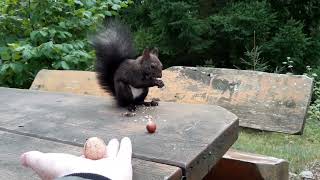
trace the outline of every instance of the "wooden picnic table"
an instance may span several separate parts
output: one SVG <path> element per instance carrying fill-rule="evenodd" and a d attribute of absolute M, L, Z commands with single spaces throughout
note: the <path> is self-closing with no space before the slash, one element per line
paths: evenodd
<path fill-rule="evenodd" d="M 133 141 L 133 179 L 141 180 L 158 179 L 202 179 L 222 157 L 237 139 L 239 122 L 236 116 L 222 107 L 211 105 L 202 105 L 180 104 L 160 102 L 158 107 L 139 107 L 134 117 L 127 117 L 122 114 L 127 110 L 115 107 L 111 99 L 102 97 L 38 91 L 7 88 L 0 88 L 0 132 L 1 136 L 0 147 L 0 176 L 5 179 L 39 179 L 31 170 L 21 166 L 19 160 L 21 153 L 32 150 L 37 150 L 45 152 L 62 152 L 80 155 L 84 143 L 88 137 L 96 136 L 108 141 L 112 138 L 120 138 L 127 136 Z M 155 134 L 148 134 L 145 127 L 147 120 L 147 116 L 152 117 L 158 126 Z"/>

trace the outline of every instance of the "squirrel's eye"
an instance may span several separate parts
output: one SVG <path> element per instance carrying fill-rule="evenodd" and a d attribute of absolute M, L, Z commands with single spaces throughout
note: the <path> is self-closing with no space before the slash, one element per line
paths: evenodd
<path fill-rule="evenodd" d="M 157 65 L 151 64 L 151 68 L 153 68 L 153 69 L 157 67 L 155 66 Z"/>

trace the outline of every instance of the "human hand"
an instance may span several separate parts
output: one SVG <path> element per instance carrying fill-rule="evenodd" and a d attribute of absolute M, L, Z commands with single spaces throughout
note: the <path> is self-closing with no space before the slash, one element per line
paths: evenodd
<path fill-rule="evenodd" d="M 37 151 L 30 151 L 25 153 L 21 155 L 21 162 L 23 166 L 28 167 L 32 169 L 38 174 L 41 179 L 46 180 L 53 180 L 53 179 L 74 173 L 92 173 L 101 175 L 109 178 L 113 180 L 132 180 L 132 165 L 131 161 L 132 155 L 132 145 L 130 139 L 126 137 L 122 139 L 120 145 L 118 140 L 114 139 L 110 140 L 107 146 L 107 152 L 106 157 L 98 160 L 93 160 L 84 158 L 84 156 L 79 157 L 70 154 L 60 153 L 44 153 Z"/>

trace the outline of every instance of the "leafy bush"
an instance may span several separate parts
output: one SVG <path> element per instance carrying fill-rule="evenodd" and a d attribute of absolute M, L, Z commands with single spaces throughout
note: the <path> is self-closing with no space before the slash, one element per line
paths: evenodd
<path fill-rule="evenodd" d="M 0 2 L 0 55 L 1 59 L 0 70 L 0 85 L 12 87 L 28 88 L 34 77 L 39 70 L 44 68 L 49 69 L 74 69 L 85 70 L 89 69 L 94 58 L 94 54 L 89 44 L 87 36 L 90 32 L 94 31 L 105 16 L 110 16 L 117 15 L 119 10 L 127 7 L 130 1 L 110 0 L 77 0 L 73 1 L 53 0 L 33 0 L 25 1 L 8 0 Z"/>

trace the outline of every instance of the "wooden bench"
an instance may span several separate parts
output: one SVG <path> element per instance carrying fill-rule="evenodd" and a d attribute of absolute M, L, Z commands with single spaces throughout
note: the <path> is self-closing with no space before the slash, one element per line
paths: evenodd
<path fill-rule="evenodd" d="M 305 91 L 301 92 L 301 88 L 292 92 L 290 97 L 295 98 L 296 105 L 294 109 L 297 113 L 301 113 L 293 127 L 287 125 L 281 126 L 286 132 L 297 133 L 302 131 L 305 119 L 306 111 L 310 100 L 312 84 L 312 80 L 303 76 L 294 76 L 293 80 L 286 75 L 277 75 L 266 73 L 247 71 L 216 69 L 204 69 L 180 67 L 173 67 L 163 71 L 163 77 L 166 87 L 163 89 L 151 88 L 149 98 L 158 98 L 162 101 L 197 104 L 218 104 L 238 114 L 238 106 L 242 109 L 246 103 L 248 109 L 240 113 L 240 126 L 242 117 L 246 118 L 242 124 L 246 127 L 250 119 L 257 118 L 253 112 L 258 101 L 261 103 L 271 98 L 265 92 L 273 86 L 279 87 L 287 85 L 276 95 L 279 100 L 280 96 L 289 97 L 285 92 L 296 83 L 304 82 Z M 248 178 L 248 172 L 257 176 L 251 176 L 251 179 L 268 179 L 275 180 L 281 177 L 281 179 L 288 179 L 288 163 L 286 160 L 231 150 L 229 150 L 217 166 L 218 170 L 208 174 L 206 178 L 219 177 L 218 179 L 229 179 L 233 176 L 241 177 Z M 99 86 L 96 81 L 95 73 L 84 71 L 70 71 L 42 70 L 37 75 L 30 89 L 35 90 L 62 92 L 76 94 L 100 96 L 109 97 Z M 267 124 L 269 119 L 273 117 L 265 115 L 258 120 Z M 250 93 L 256 97 L 260 95 L 264 97 L 256 100 L 249 97 Z M 262 80 L 258 89 L 254 87 L 254 83 L 258 83 L 258 79 Z M 266 102 L 265 105 L 274 106 L 275 102 Z M 221 168 L 234 173 L 218 173 L 223 172 Z M 248 105 L 248 100 L 255 101 L 253 105 Z M 215 83 L 214 88 L 208 88 L 209 85 Z M 288 107 L 282 107 L 282 113 L 286 114 L 283 109 Z M 239 83 L 245 86 L 243 89 Z M 233 108 L 230 108 L 230 104 L 233 104 Z M 285 124 L 285 122 L 280 122 L 280 124 Z M 236 171 L 241 167 L 241 171 Z M 246 114 L 244 112 L 252 111 Z M 232 97 L 235 97 L 232 102 Z M 267 77 L 260 77 L 265 75 Z"/>
<path fill-rule="evenodd" d="M 281 132 L 292 134 L 302 134 L 311 97 L 313 84 L 313 80 L 305 76 L 266 73 L 253 71 L 245 71 L 228 69 L 206 68 L 182 67 L 172 67 L 163 71 L 163 80 L 166 86 L 160 89 L 156 88 L 151 88 L 148 98 L 158 98 L 162 101 L 171 102 L 197 104 L 210 104 L 222 106 L 237 115 L 240 121 L 240 126 L 263 130 Z M 30 89 L 39 90 L 62 92 L 103 96 L 108 96 L 108 94 L 104 93 L 97 84 L 94 72 L 74 71 L 54 71 L 42 70 L 37 75 Z"/>

